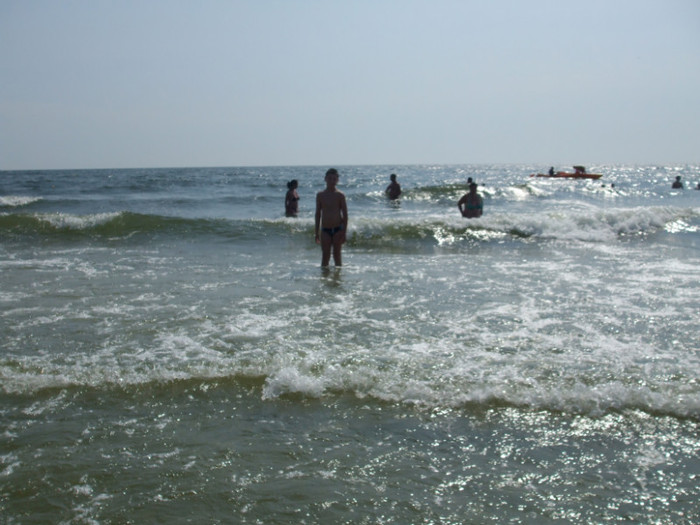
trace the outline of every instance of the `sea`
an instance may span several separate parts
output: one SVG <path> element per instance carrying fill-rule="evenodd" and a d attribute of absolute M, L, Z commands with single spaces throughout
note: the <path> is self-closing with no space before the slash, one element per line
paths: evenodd
<path fill-rule="evenodd" d="M 698 524 L 700 519 L 700 193 L 700 165 L 591 165 L 587 171 L 603 174 L 599 180 L 531 178 L 549 165 L 488 164 L 480 165 L 319 166 L 0 171 L 0 524 L 567 524 L 571 523 Z M 321 251 L 314 238 L 315 197 L 330 166 L 338 169 L 350 217 L 342 267 L 321 267 Z M 484 201 L 483 217 L 465 220 L 456 206 L 472 177 Z M 284 196 L 290 179 L 299 180 L 299 217 L 284 217 Z M 404 191 L 398 201 L 388 201 L 383 193 L 393 172 Z M 679 175 L 686 189 L 670 188 Z"/>

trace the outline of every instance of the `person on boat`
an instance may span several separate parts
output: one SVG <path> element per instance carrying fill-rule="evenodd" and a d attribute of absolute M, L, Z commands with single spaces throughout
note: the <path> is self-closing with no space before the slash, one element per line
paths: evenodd
<path fill-rule="evenodd" d="M 549 171 L 548 172 L 549 176 L 554 176 L 555 172 L 554 171 L 554 167 L 550 167 Z"/>
<path fill-rule="evenodd" d="M 295 179 L 287 183 L 288 190 L 286 194 L 285 201 L 285 215 L 288 217 L 297 217 L 298 213 L 298 206 L 299 196 L 297 192 L 298 185 L 298 181 Z"/>
<path fill-rule="evenodd" d="M 681 181 L 681 176 L 676 176 L 676 180 L 673 182 L 672 187 L 674 189 L 683 189 L 684 187 Z"/>
<path fill-rule="evenodd" d="M 397 200 L 401 194 L 401 188 L 397 180 L 397 174 L 391 174 L 390 177 L 391 183 L 386 187 L 385 193 L 390 200 Z"/>
<path fill-rule="evenodd" d="M 482 216 L 483 210 L 483 199 L 477 192 L 477 184 L 473 182 L 469 185 L 470 191 L 466 194 L 458 201 L 458 207 L 463 217 L 470 218 L 477 218 Z"/>

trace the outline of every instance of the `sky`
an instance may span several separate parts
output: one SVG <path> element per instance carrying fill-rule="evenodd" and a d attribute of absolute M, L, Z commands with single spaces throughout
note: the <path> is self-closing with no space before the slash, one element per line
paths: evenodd
<path fill-rule="evenodd" d="M 221 166 L 523 163 L 562 166 L 579 165 L 700 163 L 700 1 L 694 0 L 303 0 L 0 0 L 0 170 Z"/>

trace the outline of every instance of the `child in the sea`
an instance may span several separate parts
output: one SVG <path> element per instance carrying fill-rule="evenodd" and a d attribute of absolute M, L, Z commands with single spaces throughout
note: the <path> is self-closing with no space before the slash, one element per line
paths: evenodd
<path fill-rule="evenodd" d="M 332 249 L 333 260 L 336 266 L 342 266 L 341 248 L 346 239 L 346 235 L 348 220 L 348 215 L 345 195 L 336 188 L 339 178 L 337 169 L 331 168 L 325 173 L 326 189 L 318 193 L 316 197 L 315 230 L 315 241 L 322 246 L 322 267 L 328 266 Z"/>

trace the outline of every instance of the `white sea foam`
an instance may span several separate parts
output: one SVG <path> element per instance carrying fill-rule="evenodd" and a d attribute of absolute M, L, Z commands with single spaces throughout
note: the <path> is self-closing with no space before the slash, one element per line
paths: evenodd
<path fill-rule="evenodd" d="M 0 471 L 0 478 L 6 478 L 12 475 L 15 469 L 21 466 L 21 463 L 18 458 L 16 454 L 12 453 L 8 453 L 0 456 L 0 466 L 3 468 Z M 13 436 L 4 435 L 5 438 Z"/>
<path fill-rule="evenodd" d="M 534 238 L 602 243 L 614 242 L 625 237 L 651 234 L 663 230 L 671 232 L 696 232 L 699 226 L 691 222 L 697 222 L 698 213 L 690 209 L 666 207 L 612 208 L 599 209 L 579 203 L 568 207 L 556 210 L 533 211 L 528 214 L 493 211 L 480 218 L 467 221 L 456 214 L 431 214 L 419 218 L 402 216 L 392 217 L 356 217 L 350 224 L 348 234 L 351 240 L 358 242 L 396 242 L 401 239 L 407 240 L 432 239 L 439 245 L 454 245 L 467 239 L 489 241 L 504 239 L 514 234 Z"/>
<path fill-rule="evenodd" d="M 517 231 L 535 237 L 594 242 L 611 242 L 623 236 L 651 234 L 688 217 L 696 217 L 694 211 L 667 207 L 628 208 L 616 209 L 568 211 L 536 213 L 525 215 L 495 214 L 481 221 L 485 227 L 495 227 L 502 231 Z"/>
<path fill-rule="evenodd" d="M 316 275 L 290 281 L 271 270 L 250 268 L 245 275 L 265 275 L 255 292 L 232 302 L 227 315 L 204 315 L 196 305 L 183 306 L 169 288 L 159 291 L 138 289 L 113 303 L 75 304 L 76 310 L 57 309 L 49 316 L 36 308 L 7 310 L 11 318 L 26 317 L 23 327 L 31 329 L 68 326 L 77 319 L 97 318 L 104 343 L 100 349 L 83 354 L 73 344 L 62 352 L 59 340 L 49 352 L 1 363 L 5 391 L 31 391 L 49 386 L 127 384 L 178 379 L 247 375 L 266 378 L 262 395 L 268 400 L 291 392 L 316 397 L 342 391 L 365 397 L 430 406 L 458 406 L 464 403 L 499 402 L 565 410 L 595 411 L 638 406 L 680 414 L 696 414 L 699 401 L 684 394 L 684 375 L 699 369 L 697 360 L 670 345 L 664 350 L 649 339 L 649 328 L 660 342 L 664 325 L 673 326 L 676 315 L 692 316 L 686 305 L 693 295 L 669 294 L 662 306 L 650 309 L 672 277 L 683 294 L 697 270 L 691 263 L 648 260 L 642 268 L 620 259 L 616 269 L 623 279 L 596 274 L 563 249 L 554 260 L 538 260 L 536 269 L 507 258 L 490 261 L 487 272 L 480 270 L 478 256 L 456 267 L 452 277 L 406 257 L 403 268 L 393 256 L 391 272 L 380 264 L 348 266 L 336 277 L 320 278 Z M 595 250 L 610 260 L 630 255 L 628 249 L 604 243 Z M 651 312 L 655 318 L 647 329 L 630 332 L 630 323 L 648 321 Z M 166 258 L 149 262 L 154 270 L 168 262 Z M 679 375 L 679 381 L 668 384 L 666 377 Z M 201 293 L 218 293 L 216 286 Z"/>
<path fill-rule="evenodd" d="M 551 195 L 554 193 L 551 187 L 529 183 L 511 186 L 507 186 L 502 188 L 498 188 L 493 194 L 493 198 L 503 198 L 507 200 L 518 201 L 526 201 L 534 197 L 543 198 Z"/>
<path fill-rule="evenodd" d="M 293 367 L 287 367 L 278 371 L 267 379 L 263 392 L 263 398 L 267 399 L 278 397 L 283 394 L 292 392 L 296 393 L 300 393 L 314 397 L 321 396 L 326 390 L 326 386 L 323 378 L 306 373 L 306 374 Z"/>
<path fill-rule="evenodd" d="M 28 205 L 42 200 L 42 197 L 17 196 L 7 195 L 5 196 L 0 196 L 0 207 L 20 207 Z"/>
<path fill-rule="evenodd" d="M 225 327 L 205 326 L 201 336 L 160 334 L 157 347 L 135 349 L 111 336 L 112 342 L 96 354 L 71 357 L 48 354 L 20 359 L 20 366 L 4 362 L 0 368 L 6 393 L 72 385 L 134 384 L 177 379 L 220 377 L 240 374 L 267 377 L 261 396 L 267 400 L 293 392 L 317 398 L 339 390 L 394 402 L 434 406 L 458 406 L 464 403 L 500 402 L 559 410 L 598 413 L 612 408 L 639 407 L 682 415 L 700 414 L 700 401 L 690 388 L 685 396 L 684 381 L 669 383 L 666 377 L 691 375 L 700 368 L 697 360 L 680 360 L 678 354 L 670 352 L 664 361 L 657 350 L 633 335 L 626 341 L 618 336 L 601 335 L 584 324 L 572 324 L 574 332 L 552 319 L 536 319 L 500 335 L 485 327 L 491 317 L 513 315 L 506 307 L 500 307 L 492 312 L 484 311 L 472 321 L 458 315 L 440 337 L 423 337 L 424 341 L 408 342 L 399 335 L 377 333 L 380 344 L 326 339 L 320 331 L 290 345 L 290 340 L 259 332 L 258 343 L 221 333 Z M 357 324 L 380 330 L 381 324 L 359 319 Z M 339 327 L 340 320 L 326 317 L 326 324 Z M 409 338 L 418 335 L 407 326 L 402 326 Z"/>
<path fill-rule="evenodd" d="M 41 214 L 37 216 L 40 220 L 45 221 L 53 226 L 57 228 L 63 228 L 80 230 L 93 227 L 99 225 L 105 224 L 121 215 L 121 212 L 111 212 L 109 213 L 100 213 L 84 215 L 77 215 L 65 213 L 59 213 Z"/>

